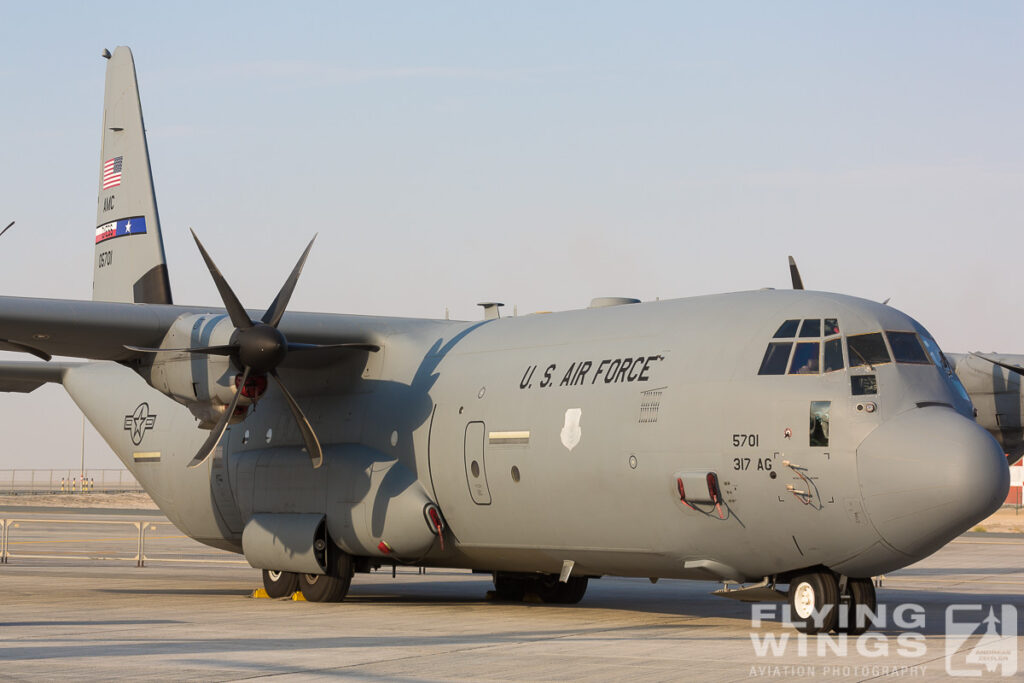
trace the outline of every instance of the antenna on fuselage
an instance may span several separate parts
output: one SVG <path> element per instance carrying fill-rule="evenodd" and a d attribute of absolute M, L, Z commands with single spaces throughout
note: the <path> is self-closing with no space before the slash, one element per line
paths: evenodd
<path fill-rule="evenodd" d="M 804 287 L 800 273 L 793 257 L 789 255 L 788 260 L 792 283 L 792 288 L 795 290 L 803 290 Z"/>
<path fill-rule="evenodd" d="M 804 287 L 800 273 L 793 257 L 789 255 L 788 259 L 792 283 L 792 288 L 795 290 L 803 290 Z M 888 305 L 892 297 L 889 297 L 880 303 L 883 305 Z"/>
<path fill-rule="evenodd" d="M 2 236 L 8 229 L 14 225 L 15 221 L 11 221 L 1 232 L 0 230 L 0 236 Z"/>
<path fill-rule="evenodd" d="M 491 320 L 500 318 L 500 308 L 504 306 L 504 303 L 494 302 L 483 302 L 478 304 L 476 304 L 484 309 L 484 320 Z"/>

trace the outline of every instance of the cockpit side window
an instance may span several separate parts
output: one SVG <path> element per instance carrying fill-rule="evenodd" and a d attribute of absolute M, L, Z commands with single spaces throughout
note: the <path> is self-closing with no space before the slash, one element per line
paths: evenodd
<path fill-rule="evenodd" d="M 799 335 L 802 338 L 817 337 L 821 336 L 821 319 L 805 319 L 801 327 Z"/>
<path fill-rule="evenodd" d="M 796 348 L 790 366 L 790 374 L 819 374 L 819 350 L 820 344 L 817 342 L 801 342 L 796 344 Z"/>
<path fill-rule="evenodd" d="M 758 375 L 781 375 L 785 374 L 786 367 L 793 344 L 792 342 L 771 342 L 766 351 Z"/>
<path fill-rule="evenodd" d="M 824 322 L 824 328 L 823 335 L 828 336 L 840 333 L 840 329 L 838 324 L 838 320 L 833 318 L 826 318 Z"/>
<path fill-rule="evenodd" d="M 796 335 L 800 320 L 786 320 L 778 329 L 773 338 L 791 338 L 796 337 Z"/>
<path fill-rule="evenodd" d="M 921 340 L 934 363 L 945 376 L 947 381 L 960 398 L 965 404 L 971 401 L 971 400 L 964 386 L 935 340 L 927 332 L 921 333 Z"/>
<path fill-rule="evenodd" d="M 841 338 L 837 337 L 825 341 L 824 348 L 824 358 L 823 371 L 827 373 L 844 369 L 844 363 Z"/>
<path fill-rule="evenodd" d="M 896 362 L 901 363 L 929 364 L 930 361 L 916 334 L 912 332 L 903 332 L 885 331 Z"/>
<path fill-rule="evenodd" d="M 866 365 L 876 365 L 892 362 L 881 332 L 856 335 L 847 337 L 850 367 L 856 367 Z"/>

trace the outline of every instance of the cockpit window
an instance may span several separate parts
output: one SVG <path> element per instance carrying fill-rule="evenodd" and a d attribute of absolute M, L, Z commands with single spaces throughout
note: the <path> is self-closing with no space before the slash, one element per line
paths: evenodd
<path fill-rule="evenodd" d="M 826 340 L 824 346 L 824 358 L 823 371 L 827 373 L 844 369 L 844 363 L 841 338 L 837 338 Z"/>
<path fill-rule="evenodd" d="M 934 363 L 944 374 L 948 382 L 964 404 L 968 404 L 971 400 L 965 388 L 946 357 L 940 349 L 937 343 L 927 332 L 921 334 L 921 340 Z"/>
<path fill-rule="evenodd" d="M 856 367 L 866 365 L 876 365 L 892 362 L 881 333 L 879 332 L 849 336 L 847 340 L 849 351 L 849 357 L 850 367 Z"/>
<path fill-rule="evenodd" d="M 773 342 L 768 345 L 758 375 L 783 375 L 785 372 L 793 342 Z"/>
<path fill-rule="evenodd" d="M 804 320 L 800 330 L 799 336 L 802 338 L 815 337 L 821 337 L 821 319 L 808 319 Z"/>
<path fill-rule="evenodd" d="M 840 333 L 840 330 L 837 319 L 830 319 L 826 318 L 824 322 L 824 335 L 827 336 Z"/>
<path fill-rule="evenodd" d="M 773 338 L 791 338 L 796 337 L 797 330 L 800 322 L 799 320 L 786 320 L 779 328 Z"/>
<path fill-rule="evenodd" d="M 796 344 L 796 348 L 790 366 L 790 374 L 819 374 L 819 348 L 820 344 L 817 342 L 802 342 Z"/>
<path fill-rule="evenodd" d="M 896 362 L 903 363 L 929 364 L 930 361 L 916 334 L 912 332 L 901 332 L 885 331 Z"/>

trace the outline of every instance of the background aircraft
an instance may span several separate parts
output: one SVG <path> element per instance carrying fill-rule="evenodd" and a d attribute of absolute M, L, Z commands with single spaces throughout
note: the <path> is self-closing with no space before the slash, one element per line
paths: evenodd
<path fill-rule="evenodd" d="M 132 56 L 123 46 L 108 57 L 95 242 L 93 302 L 0 297 L 0 337 L 10 349 L 87 361 L 0 363 L 0 390 L 26 392 L 48 382 L 60 383 L 172 522 L 197 541 L 244 554 L 276 597 L 299 588 L 312 601 L 342 600 L 355 573 L 389 563 L 457 567 L 492 572 L 499 597 L 516 600 L 529 591 L 552 603 L 577 603 L 591 578 L 609 575 L 676 578 L 760 584 L 723 593 L 739 599 L 787 599 L 803 631 L 863 631 L 838 608 L 875 606 L 870 576 L 905 565 L 934 551 L 1001 505 L 1008 486 L 1008 469 L 995 441 L 971 419 L 970 406 L 928 330 L 896 308 L 833 293 L 758 291 L 643 303 L 599 298 L 587 309 L 472 322 L 286 312 L 312 241 L 266 311 L 246 309 L 197 237 L 193 237 L 224 307 L 173 306 Z"/>

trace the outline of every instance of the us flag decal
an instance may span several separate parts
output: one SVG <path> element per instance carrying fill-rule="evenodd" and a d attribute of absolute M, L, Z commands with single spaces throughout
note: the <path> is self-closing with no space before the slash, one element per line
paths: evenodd
<path fill-rule="evenodd" d="M 102 188 L 104 190 L 121 185 L 123 156 L 117 156 L 105 162 L 103 167 Z"/>

